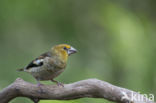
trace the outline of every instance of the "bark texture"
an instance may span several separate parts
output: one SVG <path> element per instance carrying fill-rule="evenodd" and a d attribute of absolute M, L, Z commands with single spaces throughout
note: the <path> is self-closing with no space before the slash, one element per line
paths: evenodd
<path fill-rule="evenodd" d="M 130 90 L 116 86 L 113 85 L 104 81 L 103 81 L 96 79 L 92 79 L 84 80 L 69 84 L 65 84 L 64 87 L 55 85 L 43 85 L 39 87 L 35 84 L 32 84 L 25 81 L 19 78 L 18 79 L 7 87 L 3 89 L 0 93 L 0 103 L 7 103 L 13 99 L 17 97 L 25 97 L 29 98 L 35 102 L 36 103 L 40 100 L 69 100 L 87 97 L 92 98 L 101 98 L 106 99 L 112 101 L 123 103 L 154 103 L 154 102 L 149 100 L 148 98 L 144 97 L 140 94 L 131 90 Z M 139 98 L 135 98 L 137 97 L 140 97 L 138 96 L 143 97 L 143 100 Z M 132 98 L 132 95 L 136 97 L 134 98 L 133 96 Z"/>

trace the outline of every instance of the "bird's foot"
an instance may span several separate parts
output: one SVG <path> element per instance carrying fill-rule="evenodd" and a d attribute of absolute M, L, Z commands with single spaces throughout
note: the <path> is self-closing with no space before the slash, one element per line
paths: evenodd
<path fill-rule="evenodd" d="M 40 83 L 37 83 L 38 88 L 39 87 L 42 87 L 44 85 Z"/>
<path fill-rule="evenodd" d="M 58 87 L 59 86 L 64 87 L 64 84 L 55 80 L 52 79 L 51 81 L 56 83 Z"/>
<path fill-rule="evenodd" d="M 57 86 L 61 86 L 64 87 L 64 84 L 60 82 L 57 82 Z"/>
<path fill-rule="evenodd" d="M 38 92 L 42 94 L 46 93 L 45 92 L 42 88 L 44 85 L 38 82 L 37 85 L 38 88 L 39 86 L 39 91 Z"/>

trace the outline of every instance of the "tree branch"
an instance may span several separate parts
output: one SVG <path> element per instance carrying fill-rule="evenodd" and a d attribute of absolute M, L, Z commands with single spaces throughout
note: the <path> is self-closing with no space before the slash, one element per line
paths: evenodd
<path fill-rule="evenodd" d="M 154 103 L 145 97 L 142 96 L 142 95 L 130 90 L 118 87 L 103 81 L 95 79 L 82 80 L 82 81 L 77 82 L 69 84 L 65 84 L 64 87 L 59 87 L 55 85 L 44 85 L 39 88 L 37 85 L 29 83 L 19 78 L 15 80 L 15 82 L 10 85 L 2 90 L 0 93 L 0 103 L 7 103 L 13 99 L 13 98 L 20 97 L 26 97 L 31 99 L 36 103 L 37 103 L 38 100 L 69 100 L 87 97 L 92 98 L 103 98 L 112 101 L 123 103 Z M 143 97 L 143 100 L 141 99 L 135 98 L 138 97 L 140 96 L 141 98 Z M 132 96 L 132 95 L 132 93 L 135 97 L 134 99 Z"/>

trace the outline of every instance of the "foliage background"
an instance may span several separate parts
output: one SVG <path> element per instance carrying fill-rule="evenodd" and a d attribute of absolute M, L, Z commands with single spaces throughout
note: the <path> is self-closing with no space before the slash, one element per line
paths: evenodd
<path fill-rule="evenodd" d="M 68 65 L 64 73 L 59 76 L 56 79 L 65 83 L 69 83 L 90 78 L 97 78 L 112 83 L 112 84 L 130 89 L 143 93 L 149 94 L 151 93 L 156 95 L 156 62 L 156 22 L 156 1 L 154 0 L 82 0 L 9 0 L 1 0 L 0 3 L 0 57 L 0 90 L 11 83 L 18 77 L 20 77 L 27 81 L 36 83 L 32 76 L 26 73 L 22 73 L 16 72 L 16 69 L 23 67 L 30 61 L 56 44 L 67 43 L 77 48 L 79 52 L 75 55 L 72 55 L 69 59 Z M 85 98 L 71 101 L 42 101 L 39 103 L 103 103 L 108 101 L 101 99 L 91 99 Z M 10 103 L 32 103 L 29 99 L 23 98 L 16 98 Z M 53 84 L 47 81 L 43 84 Z"/>

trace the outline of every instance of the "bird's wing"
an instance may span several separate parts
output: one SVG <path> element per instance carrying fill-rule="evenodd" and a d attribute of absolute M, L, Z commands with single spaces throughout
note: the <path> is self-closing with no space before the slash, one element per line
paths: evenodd
<path fill-rule="evenodd" d="M 51 56 L 50 52 L 45 52 L 47 53 L 42 54 L 37 58 L 28 64 L 25 68 L 27 70 L 34 67 L 38 67 L 43 65 L 43 62 L 44 58 L 48 57 L 52 57 Z"/>

